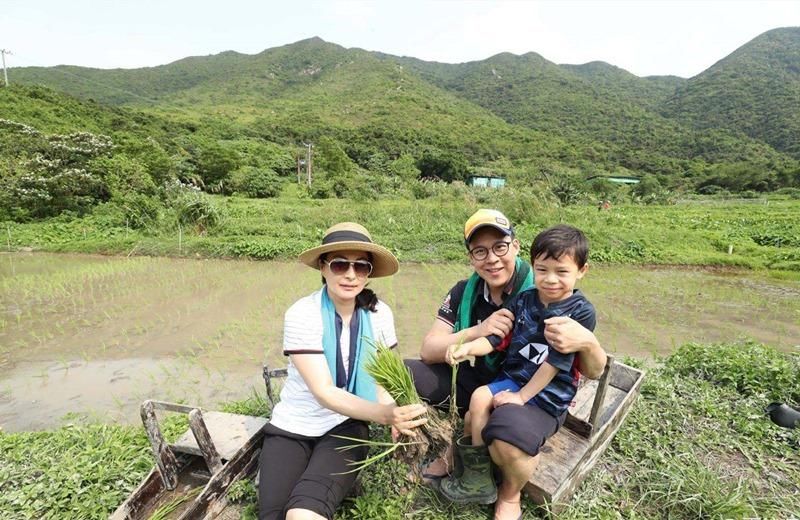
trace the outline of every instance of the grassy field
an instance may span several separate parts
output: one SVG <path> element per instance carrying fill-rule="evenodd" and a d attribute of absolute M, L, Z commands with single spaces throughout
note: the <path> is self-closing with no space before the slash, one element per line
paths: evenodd
<path fill-rule="evenodd" d="M 236 264 L 241 278 L 225 278 L 232 263 L 192 258 L 293 259 L 300 250 L 317 244 L 325 228 L 336 221 L 355 220 L 367 224 L 376 239 L 393 249 L 405 264 L 405 277 L 375 284 L 380 294 L 404 315 L 405 340 L 413 352 L 445 289 L 468 271 L 460 238 L 462 222 L 478 207 L 499 207 L 515 221 L 525 249 L 539 229 L 560 221 L 583 227 L 591 239 L 594 270 L 582 285 L 601 311 L 600 339 L 612 350 L 637 355 L 666 354 L 665 358 L 627 361 L 648 364 L 649 372 L 638 404 L 565 513 L 565 518 L 795 518 L 800 515 L 800 430 L 782 430 L 767 420 L 763 408 L 773 399 L 800 403 L 800 354 L 797 350 L 800 259 L 800 201 L 693 203 L 670 206 L 620 206 L 601 212 L 593 207 L 553 208 L 538 204 L 535 197 L 509 197 L 465 191 L 460 198 L 450 195 L 415 201 L 377 201 L 309 200 L 290 193 L 275 201 L 214 197 L 223 220 L 205 233 L 164 222 L 149 229 L 129 229 L 110 208 L 81 219 L 67 218 L 27 224 L 4 223 L 5 249 L 115 254 L 130 258 L 96 258 L 91 267 L 62 255 L 54 268 L 43 268 L 34 262 L 4 262 L 0 268 L 4 314 L 0 320 L 0 370 L 6 371 L 22 357 L 46 359 L 51 345 L 66 345 L 59 362 L 69 371 L 76 354 L 88 367 L 95 359 L 130 355 L 147 343 L 171 352 L 178 343 L 183 360 L 217 359 L 231 347 L 250 363 L 265 358 L 264 341 L 275 343 L 281 331 L 264 320 L 296 297 L 258 275 L 268 266 L 302 293 L 319 283 L 314 274 L 282 262 Z M 43 432 L 0 433 L 0 516 L 4 518 L 105 518 L 153 464 L 140 427 L 96 423 L 76 416 L 66 425 Z M 362 494 L 346 502 L 338 519 L 418 518 L 471 520 L 486 517 L 488 508 L 449 506 L 404 481 L 405 469 L 392 461 L 367 470 Z M 268 413 L 264 400 L 255 397 L 229 404 L 229 408 L 248 413 Z M 255 508 L 252 485 L 241 485 L 236 493 L 251 517 Z M 243 295 L 250 291 L 262 292 L 259 306 L 250 308 Z M 526 519 L 544 513 L 526 502 Z M 139 255 L 177 257 L 169 264 Z M 141 306 L 143 297 L 162 306 L 154 310 Z M 734 340 L 741 334 L 771 345 Z M 214 309 L 218 322 L 208 322 L 208 309 Z"/>
<path fill-rule="evenodd" d="M 786 430 L 771 424 L 763 409 L 772 400 L 800 401 L 800 353 L 787 354 L 756 343 L 729 343 L 725 344 L 687 344 L 649 369 L 640 399 L 594 470 L 577 492 L 562 518 L 572 519 L 619 518 L 796 518 L 800 511 L 800 430 Z M 5 519 L 104 518 L 126 495 L 152 464 L 145 437 L 138 427 L 75 423 L 52 431 L 0 434 L 0 516 Z M 406 483 L 404 468 L 393 460 L 369 468 L 362 476 L 362 494 L 346 501 L 337 518 L 343 520 L 419 518 L 476 520 L 485 518 L 490 509 L 478 506 L 456 507 L 442 503 L 428 491 Z M 256 509 L 253 485 L 238 485 L 235 494 L 242 502 L 246 518 L 252 518 Z M 261 397 L 229 405 L 231 411 L 267 414 L 269 409 Z M 545 512 L 525 501 L 525 518 L 538 518 Z M 387 435 L 381 428 L 373 430 L 376 436 Z"/>
<path fill-rule="evenodd" d="M 222 216 L 221 224 L 200 233 L 195 229 L 180 227 L 165 217 L 157 226 L 136 230 L 126 227 L 125 220 L 112 210 L 97 209 L 93 215 L 81 219 L 67 218 L 25 224 L 5 223 L 5 249 L 31 248 L 35 250 L 133 255 L 182 256 L 269 259 L 293 259 L 302 250 L 317 244 L 326 228 L 337 221 L 352 220 L 366 224 L 377 240 L 391 248 L 403 262 L 443 262 L 463 259 L 462 230 L 465 219 L 479 207 L 497 207 L 506 213 L 517 225 L 518 234 L 526 250 L 538 230 L 563 221 L 584 229 L 591 241 L 591 261 L 601 263 L 730 266 L 800 273 L 800 200 L 769 200 L 726 202 L 705 201 L 666 206 L 622 205 L 603 212 L 588 206 L 554 207 L 520 191 L 501 193 L 452 190 L 425 200 L 313 200 L 301 197 L 291 188 L 281 198 L 262 200 L 222 197 L 211 199 Z"/>

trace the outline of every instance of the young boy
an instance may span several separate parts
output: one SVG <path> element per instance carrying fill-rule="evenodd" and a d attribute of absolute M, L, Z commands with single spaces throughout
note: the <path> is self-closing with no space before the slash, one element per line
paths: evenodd
<path fill-rule="evenodd" d="M 485 355 L 496 350 L 506 350 L 507 354 L 498 377 L 490 384 L 479 388 L 472 394 L 469 411 L 470 432 L 473 446 L 480 446 L 498 439 L 514 445 L 531 455 L 536 455 L 546 439 L 557 431 L 576 393 L 578 373 L 574 364 L 574 354 L 562 354 L 548 346 L 544 336 L 545 320 L 557 316 L 569 316 L 588 329 L 593 330 L 596 323 L 594 306 L 574 287 L 587 271 L 588 243 L 584 234 L 576 228 L 565 225 L 557 225 L 542 232 L 535 239 L 531 247 L 531 259 L 534 271 L 535 287 L 523 292 L 508 302 L 507 306 L 515 316 L 514 328 L 511 334 L 505 338 L 490 336 L 450 347 L 447 358 L 451 365 L 460 362 L 470 356 Z M 483 431 L 493 409 L 508 404 L 524 405 L 535 430 L 525 435 L 506 435 L 501 431 Z"/>

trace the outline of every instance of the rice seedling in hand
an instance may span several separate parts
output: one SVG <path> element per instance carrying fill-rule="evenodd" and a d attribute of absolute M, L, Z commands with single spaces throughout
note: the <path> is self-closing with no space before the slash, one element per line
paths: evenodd
<path fill-rule="evenodd" d="M 417 472 L 425 458 L 436 458 L 444 454 L 451 442 L 453 427 L 449 420 L 440 412 L 432 407 L 423 403 L 415 388 L 413 379 L 398 352 L 376 341 L 372 356 L 365 368 L 378 385 L 390 395 L 398 406 L 404 406 L 412 404 L 424 404 L 427 410 L 427 422 L 415 429 L 416 436 L 401 435 L 396 443 L 383 443 L 375 441 L 357 441 L 361 444 L 346 446 L 342 449 L 349 449 L 362 444 L 367 446 L 385 448 L 382 452 L 358 464 L 356 470 L 361 469 L 393 453 Z"/>
<path fill-rule="evenodd" d="M 438 457 L 444 454 L 451 441 L 453 428 L 450 422 L 437 410 L 426 404 L 428 421 L 416 430 L 417 435 L 412 437 L 401 435 L 399 440 L 402 445 L 397 449 L 397 457 L 408 464 L 413 468 L 417 468 L 424 459 L 429 456 Z M 399 406 L 422 403 L 414 385 L 413 379 L 398 352 L 378 343 L 373 357 L 366 367 L 367 371 L 375 380 L 377 384 L 386 390 Z"/>

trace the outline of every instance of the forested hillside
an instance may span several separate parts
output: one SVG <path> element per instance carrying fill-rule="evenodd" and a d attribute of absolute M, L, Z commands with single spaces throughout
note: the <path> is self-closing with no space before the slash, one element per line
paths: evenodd
<path fill-rule="evenodd" d="M 770 144 L 775 149 L 800 159 L 800 72 L 800 28 L 780 28 L 764 33 L 679 87 L 676 93 L 664 105 L 664 115 L 691 123 L 697 129 L 722 128 L 741 133 Z"/>
<path fill-rule="evenodd" d="M 433 190 L 425 181 L 464 181 L 474 173 L 506 176 L 510 188 L 545 190 L 563 205 L 600 197 L 664 203 L 683 193 L 750 193 L 800 188 L 800 28 L 786 28 L 765 33 L 694 78 L 658 77 L 641 78 L 610 64 L 558 65 L 533 52 L 518 56 L 506 52 L 474 63 L 444 64 L 343 47 L 314 38 L 248 55 L 230 51 L 211 56 L 191 57 L 153 68 L 103 70 L 69 66 L 11 69 L 12 87 L 0 90 L 0 174 L 5 215 L 14 219 L 41 218 L 69 210 L 83 212 L 99 203 L 136 197 L 156 197 L 167 180 L 210 192 L 261 197 L 276 196 L 293 173 L 305 143 L 314 143 L 314 182 L 306 191 L 310 197 L 424 196 Z M 586 178 L 621 174 L 640 178 L 643 182 L 629 190 Z M 97 138 L 105 144 L 90 151 L 76 144 Z"/>

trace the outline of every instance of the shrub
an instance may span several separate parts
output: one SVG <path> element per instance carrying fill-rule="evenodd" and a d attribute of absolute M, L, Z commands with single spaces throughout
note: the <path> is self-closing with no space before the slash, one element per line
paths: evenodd
<path fill-rule="evenodd" d="M 550 188 L 552 193 L 559 201 L 563 205 L 573 205 L 582 201 L 585 195 L 581 187 L 576 179 L 566 177 L 562 177 L 553 182 Z"/>
<path fill-rule="evenodd" d="M 215 204 L 211 200 L 208 196 L 201 193 L 186 193 L 176 199 L 173 205 L 178 223 L 187 226 L 193 226 L 198 233 L 203 234 L 209 230 L 219 225 L 223 219 L 223 214 L 221 209 Z"/>
<path fill-rule="evenodd" d="M 317 179 L 312 182 L 311 186 L 307 186 L 306 189 L 311 198 L 316 199 L 326 199 L 335 197 L 333 182 L 328 179 Z"/>
<path fill-rule="evenodd" d="M 388 167 L 390 173 L 406 181 L 411 181 L 419 178 L 420 172 L 416 165 L 413 157 L 407 154 L 403 154 L 398 158 L 390 163 Z"/>
<path fill-rule="evenodd" d="M 788 188 L 783 188 L 776 190 L 775 194 L 787 196 L 791 199 L 796 199 L 794 200 L 800 199 L 800 188 L 796 188 L 786 187 Z"/>
<path fill-rule="evenodd" d="M 446 192 L 446 184 L 442 181 L 427 179 L 417 179 L 410 182 L 409 186 L 412 194 L 415 199 L 425 199 L 440 195 Z"/>
<path fill-rule="evenodd" d="M 121 197 L 133 193 L 139 193 L 149 195 L 154 195 L 156 191 L 156 186 L 148 172 L 146 166 L 134 159 L 123 154 L 119 154 L 111 157 L 101 157 L 89 162 L 88 169 L 102 178 L 112 198 Z"/>
<path fill-rule="evenodd" d="M 150 227 L 158 221 L 159 213 L 162 207 L 161 203 L 156 198 L 140 193 L 129 193 L 114 201 L 122 210 L 127 226 L 136 229 Z"/>
<path fill-rule="evenodd" d="M 228 192 L 237 192 L 245 195 L 251 198 L 271 198 L 279 195 L 282 187 L 282 182 L 277 173 L 270 169 L 250 167 L 250 165 L 237 170 L 231 175 L 231 179 L 228 185 Z"/>
<path fill-rule="evenodd" d="M 199 174 L 207 187 L 218 186 L 226 180 L 231 172 L 235 170 L 239 165 L 239 157 L 236 152 L 215 143 L 205 143 L 199 153 L 195 158 L 195 163 Z"/>
<path fill-rule="evenodd" d="M 665 368 L 667 372 L 704 379 L 721 385 L 732 386 L 740 393 L 746 396 L 763 395 L 767 401 L 779 401 L 800 402 L 800 354 L 787 355 L 771 347 L 753 342 L 746 342 L 704 345 L 691 343 L 682 346 L 665 361 Z"/>
<path fill-rule="evenodd" d="M 416 164 L 421 176 L 428 179 L 437 179 L 446 182 L 451 182 L 457 180 L 465 181 L 469 173 L 469 166 L 464 157 L 453 153 L 435 150 L 433 151 L 426 151 Z"/>

